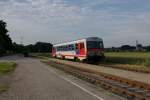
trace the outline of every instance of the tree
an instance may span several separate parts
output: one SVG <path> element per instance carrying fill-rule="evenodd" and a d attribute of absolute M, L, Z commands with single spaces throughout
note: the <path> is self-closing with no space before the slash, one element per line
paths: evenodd
<path fill-rule="evenodd" d="M 13 45 L 13 49 L 14 53 L 23 53 L 25 49 L 25 47 L 23 45 L 19 44 L 18 44 L 14 42 Z"/>
<path fill-rule="evenodd" d="M 6 53 L 7 51 L 11 51 L 13 47 L 11 38 L 9 36 L 7 33 L 8 33 L 8 30 L 6 28 L 7 25 L 4 21 L 0 20 L 0 56 L 2 53 Z"/>
<path fill-rule="evenodd" d="M 41 53 L 46 52 L 52 52 L 52 44 L 50 43 L 41 42 L 37 42 L 37 43 L 33 45 L 31 44 L 26 46 L 26 49 L 30 52 L 43 52 Z"/>
<path fill-rule="evenodd" d="M 147 51 L 150 51 L 150 46 L 146 46 L 143 48 Z"/>

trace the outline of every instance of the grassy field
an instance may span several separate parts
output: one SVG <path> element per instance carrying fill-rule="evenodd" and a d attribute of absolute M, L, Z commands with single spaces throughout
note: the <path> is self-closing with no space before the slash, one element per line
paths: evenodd
<path fill-rule="evenodd" d="M 16 64 L 12 62 L 0 62 L 0 80 L 1 78 L 0 83 L 0 93 L 4 91 L 8 90 L 8 84 L 7 84 L 3 81 L 6 80 L 3 76 L 13 71 L 14 71 L 15 67 Z"/>
<path fill-rule="evenodd" d="M 106 59 L 105 63 L 112 64 L 125 64 L 134 65 L 138 65 L 145 66 L 150 68 L 150 52 L 108 52 L 110 53 L 105 53 Z"/>
<path fill-rule="evenodd" d="M 104 53 L 107 55 L 105 56 L 112 57 L 117 57 L 130 58 L 145 58 L 143 59 L 148 58 L 150 59 L 150 52 L 109 52 L 107 53 L 108 52 Z"/>

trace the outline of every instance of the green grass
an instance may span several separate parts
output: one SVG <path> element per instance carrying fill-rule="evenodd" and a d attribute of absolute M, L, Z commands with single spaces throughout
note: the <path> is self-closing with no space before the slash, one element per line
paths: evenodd
<path fill-rule="evenodd" d="M 14 71 L 16 64 L 12 62 L 0 62 L 0 78 L 3 78 L 3 76 L 13 71 Z M 8 90 L 9 87 L 8 84 L 4 84 L 6 83 L 1 80 L 0 83 L 0 93 Z"/>
<path fill-rule="evenodd" d="M 52 57 L 51 53 L 35 53 L 31 54 L 32 56 L 43 57 L 50 57 L 51 58 Z"/>
<path fill-rule="evenodd" d="M 6 85 L 0 85 L 0 93 L 8 90 L 9 87 Z"/>
<path fill-rule="evenodd" d="M 138 65 L 145 66 L 150 68 L 150 52 L 108 52 L 110 53 L 105 53 L 106 59 L 103 63 L 112 64 L 125 64 L 134 65 Z"/>
<path fill-rule="evenodd" d="M 37 53 L 38 56 L 51 57 L 51 54 L 49 53 Z"/>
<path fill-rule="evenodd" d="M 3 74 L 8 73 L 14 70 L 15 68 L 15 66 L 16 64 L 12 62 L 0 62 L 0 74 Z"/>
<path fill-rule="evenodd" d="M 105 53 L 107 57 L 116 57 L 129 58 L 145 58 L 143 59 L 148 58 L 150 59 L 150 52 L 107 52 L 109 53 Z"/>

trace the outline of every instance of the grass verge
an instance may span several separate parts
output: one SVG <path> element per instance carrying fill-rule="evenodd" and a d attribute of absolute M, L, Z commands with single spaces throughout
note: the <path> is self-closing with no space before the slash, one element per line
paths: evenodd
<path fill-rule="evenodd" d="M 3 76 L 9 74 L 7 73 L 13 72 L 16 66 L 16 63 L 10 62 L 0 62 L 0 93 L 8 90 L 9 86 L 8 87 L 8 83 L 4 82 L 7 80 L 9 79 L 7 79 Z"/>
<path fill-rule="evenodd" d="M 16 65 L 15 63 L 11 62 L 0 62 L 0 74 L 5 74 L 11 72 L 15 69 Z"/>
<path fill-rule="evenodd" d="M 9 85 L 0 85 L 0 93 L 7 91 L 9 87 L 7 86 Z"/>

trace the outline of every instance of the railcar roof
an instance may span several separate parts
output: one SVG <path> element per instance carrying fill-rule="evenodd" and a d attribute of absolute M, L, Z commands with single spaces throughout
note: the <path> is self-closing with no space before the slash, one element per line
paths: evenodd
<path fill-rule="evenodd" d="M 68 44 L 76 43 L 78 41 L 90 40 L 88 41 L 96 39 L 95 40 L 103 41 L 102 38 L 96 37 L 86 37 L 88 38 L 84 38 L 71 41 L 67 42 L 60 43 L 54 44 L 54 46 L 58 46 Z"/>

